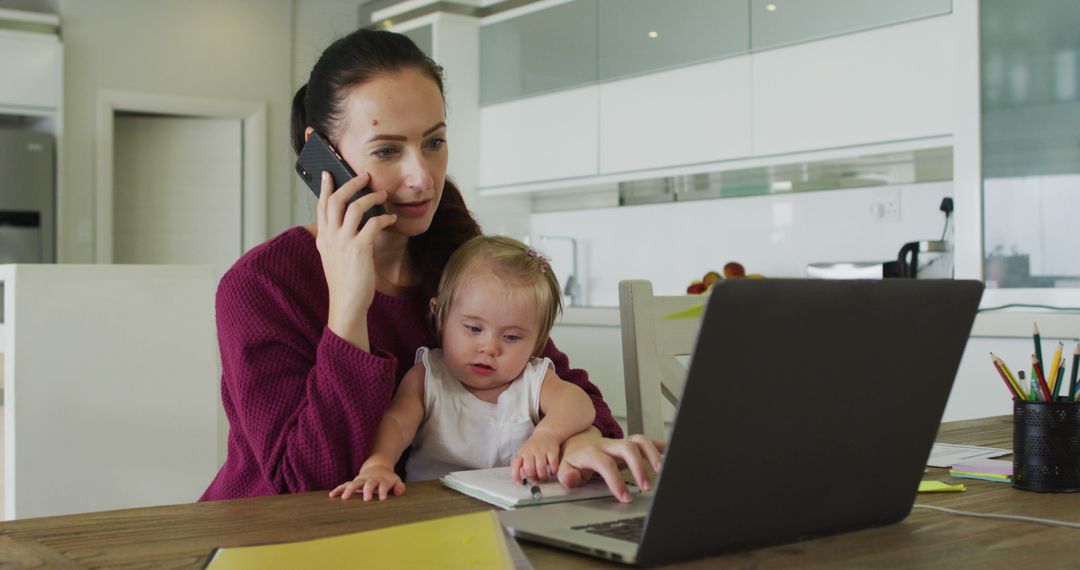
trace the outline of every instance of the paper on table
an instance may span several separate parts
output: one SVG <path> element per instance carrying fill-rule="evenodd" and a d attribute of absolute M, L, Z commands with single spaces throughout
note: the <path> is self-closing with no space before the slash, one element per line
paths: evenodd
<path fill-rule="evenodd" d="M 1011 476 L 1013 472 L 1013 462 L 1007 461 L 982 458 L 981 459 L 967 460 L 953 465 L 951 470 L 955 471 L 980 474 L 991 474 L 1005 476 Z"/>
<path fill-rule="evenodd" d="M 529 486 L 524 486 L 514 482 L 509 466 L 493 468 L 453 472 L 442 478 L 441 482 L 448 487 L 486 502 L 508 509 L 517 507 L 611 496 L 611 492 L 601 478 L 597 477 L 580 487 L 568 489 L 558 482 L 553 480 L 546 483 L 538 483 L 542 495 L 541 499 L 533 499 Z M 634 486 L 628 486 L 631 492 L 638 492 Z"/>
<path fill-rule="evenodd" d="M 206 568 L 213 570 L 240 568 L 277 569 L 310 568 L 465 568 L 514 568 L 503 529 L 492 510 L 444 518 L 327 538 L 297 542 L 245 547 L 218 548 Z"/>
<path fill-rule="evenodd" d="M 1013 453 L 1007 449 L 973 446 L 938 443 L 934 443 L 926 465 L 933 467 L 951 467 L 957 463 L 969 461 L 974 459 L 998 457 Z"/>

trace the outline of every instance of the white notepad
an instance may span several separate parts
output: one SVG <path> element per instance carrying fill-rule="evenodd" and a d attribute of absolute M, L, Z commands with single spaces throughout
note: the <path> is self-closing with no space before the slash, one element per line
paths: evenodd
<path fill-rule="evenodd" d="M 531 492 L 531 484 L 527 486 L 514 482 L 510 467 L 495 468 L 453 472 L 440 479 L 445 486 L 483 501 L 505 509 L 559 502 L 572 501 L 609 496 L 613 495 L 599 475 L 582 486 L 568 490 L 554 478 L 547 483 L 537 482 L 542 497 L 538 499 L 534 498 Z M 631 493 L 637 493 L 637 487 L 628 484 Z"/>

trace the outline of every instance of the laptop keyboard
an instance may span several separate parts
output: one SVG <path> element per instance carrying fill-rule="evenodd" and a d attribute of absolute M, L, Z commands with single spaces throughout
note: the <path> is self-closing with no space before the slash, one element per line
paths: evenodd
<path fill-rule="evenodd" d="M 600 523 L 596 523 L 584 525 L 572 526 L 572 530 L 581 530 L 591 533 L 610 537 L 635 543 L 640 543 L 643 531 L 645 516 L 622 519 Z"/>

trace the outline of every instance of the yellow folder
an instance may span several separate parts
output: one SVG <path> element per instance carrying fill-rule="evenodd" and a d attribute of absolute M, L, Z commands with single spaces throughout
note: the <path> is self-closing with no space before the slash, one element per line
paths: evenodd
<path fill-rule="evenodd" d="M 214 570 L 229 569 L 294 569 L 377 568 L 428 569 L 432 568 L 509 569 L 513 567 L 505 536 L 493 510 L 308 541 L 257 546 L 224 548 L 217 550 L 206 568 Z"/>

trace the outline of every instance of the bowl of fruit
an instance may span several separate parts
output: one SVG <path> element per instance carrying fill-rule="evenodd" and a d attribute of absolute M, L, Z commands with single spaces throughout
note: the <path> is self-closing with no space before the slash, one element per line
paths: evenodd
<path fill-rule="evenodd" d="M 722 273 L 714 271 L 709 271 L 700 279 L 693 280 L 686 290 L 687 294 L 701 294 L 706 292 L 712 286 L 716 283 L 727 279 L 748 278 L 755 279 L 765 277 L 759 273 L 747 274 L 744 267 L 740 262 L 732 261 L 724 265 Z"/>

